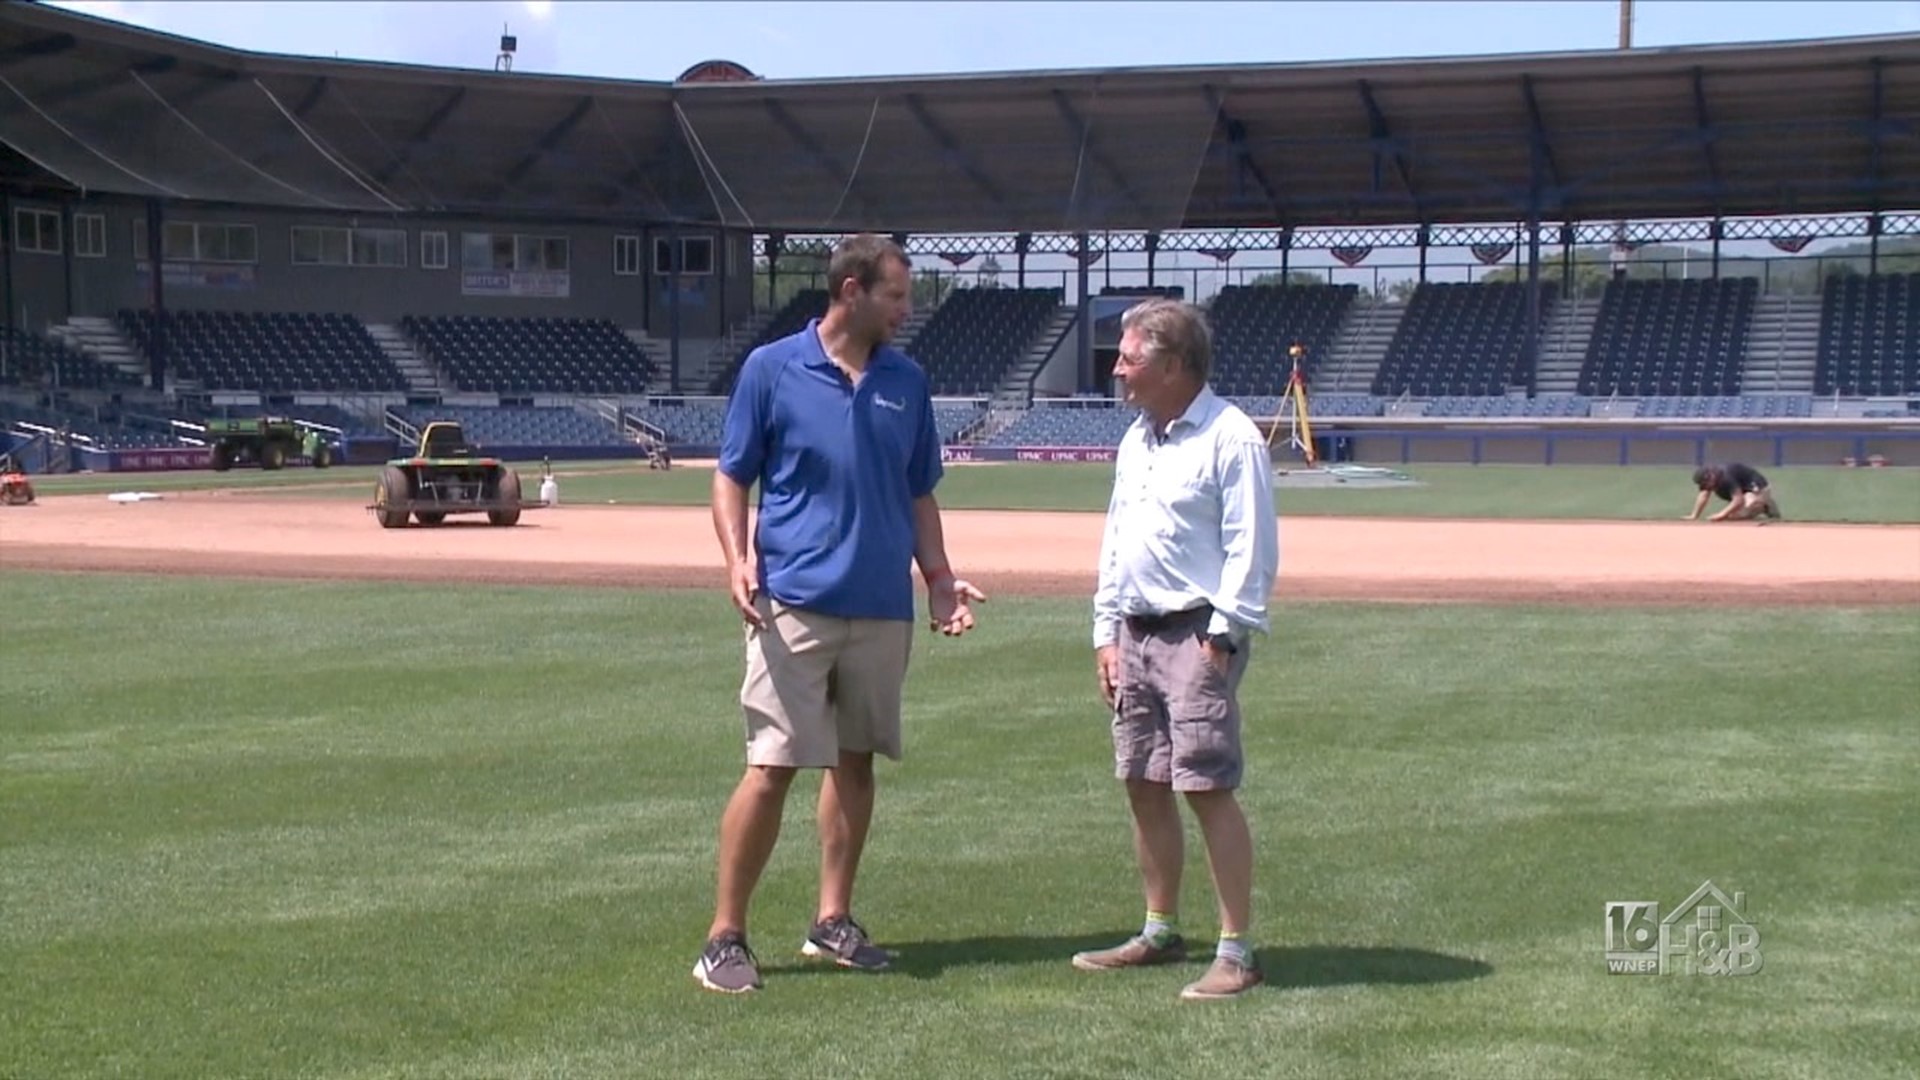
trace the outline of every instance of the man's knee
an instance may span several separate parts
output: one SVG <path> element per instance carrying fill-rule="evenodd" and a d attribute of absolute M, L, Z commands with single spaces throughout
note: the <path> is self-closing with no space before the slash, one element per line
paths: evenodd
<path fill-rule="evenodd" d="M 1128 778 L 1124 782 L 1130 802 L 1156 804 L 1172 802 L 1173 797 L 1173 789 L 1170 783 L 1143 778 Z"/>
<path fill-rule="evenodd" d="M 1237 805 L 1237 787 L 1222 787 L 1187 791 L 1181 793 L 1193 810 L 1199 815 L 1218 810 L 1226 811 Z"/>
<path fill-rule="evenodd" d="M 833 771 L 836 782 L 843 785 L 852 784 L 870 788 L 874 783 L 874 754 L 870 752 L 861 752 L 841 750 L 838 755 L 838 761 Z"/>
<path fill-rule="evenodd" d="M 782 798 L 791 786 L 799 770 L 793 767 L 760 765 L 748 765 L 740 786 L 752 794 Z"/>

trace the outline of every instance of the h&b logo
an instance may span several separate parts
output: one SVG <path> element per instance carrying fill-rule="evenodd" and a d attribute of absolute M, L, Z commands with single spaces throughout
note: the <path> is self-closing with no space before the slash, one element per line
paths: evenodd
<path fill-rule="evenodd" d="M 1762 967 L 1758 928 L 1745 916 L 1745 892 L 1736 892 L 1729 897 L 1709 880 L 1663 918 L 1657 901 L 1610 901 L 1605 904 L 1605 958 L 1609 974 L 1655 974 L 1752 975 Z"/>

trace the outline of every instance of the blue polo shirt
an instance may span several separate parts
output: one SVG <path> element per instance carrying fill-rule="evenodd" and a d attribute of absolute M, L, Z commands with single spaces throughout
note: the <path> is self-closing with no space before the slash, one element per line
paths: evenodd
<path fill-rule="evenodd" d="M 755 349 L 745 361 L 728 404 L 718 467 L 738 484 L 761 486 L 755 543 L 761 591 L 782 603 L 845 618 L 914 619 L 912 501 L 932 492 L 942 476 L 940 445 L 927 380 L 917 365 L 893 347 L 878 347 L 857 387 L 826 357 L 814 320 L 798 333 Z"/>

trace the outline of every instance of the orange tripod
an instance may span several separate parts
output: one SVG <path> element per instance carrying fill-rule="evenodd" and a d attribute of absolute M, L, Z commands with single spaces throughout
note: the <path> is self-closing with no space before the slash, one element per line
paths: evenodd
<path fill-rule="evenodd" d="M 1303 345 L 1297 342 L 1289 347 L 1292 368 L 1282 400 L 1291 404 L 1288 447 L 1298 450 L 1308 465 L 1318 465 L 1317 456 L 1313 445 L 1305 377 L 1301 362 L 1306 351 Z M 1269 433 L 1269 447 L 1278 429 L 1276 423 Z"/>

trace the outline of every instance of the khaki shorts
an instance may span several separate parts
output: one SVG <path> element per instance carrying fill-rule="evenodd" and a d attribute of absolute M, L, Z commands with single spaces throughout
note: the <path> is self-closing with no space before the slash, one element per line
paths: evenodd
<path fill-rule="evenodd" d="M 902 755 L 901 720 L 903 686 L 911 647 L 913 623 L 894 620 L 841 618 L 788 606 L 761 595 L 755 603 L 766 624 L 765 629 L 746 628 L 746 671 L 740 695 L 745 717 L 748 765 L 823 769 L 838 765 L 840 752 L 876 753 L 898 761 Z"/>
<path fill-rule="evenodd" d="M 1179 792 L 1233 790 L 1241 784 L 1244 768 L 1237 689 L 1246 669 L 1251 642 L 1242 644 L 1223 673 L 1209 660 L 1202 639 L 1209 613 L 1174 618 L 1171 625 L 1149 631 L 1123 623 L 1120 633 L 1121 676 L 1112 728 L 1117 778 L 1169 784 Z"/>

